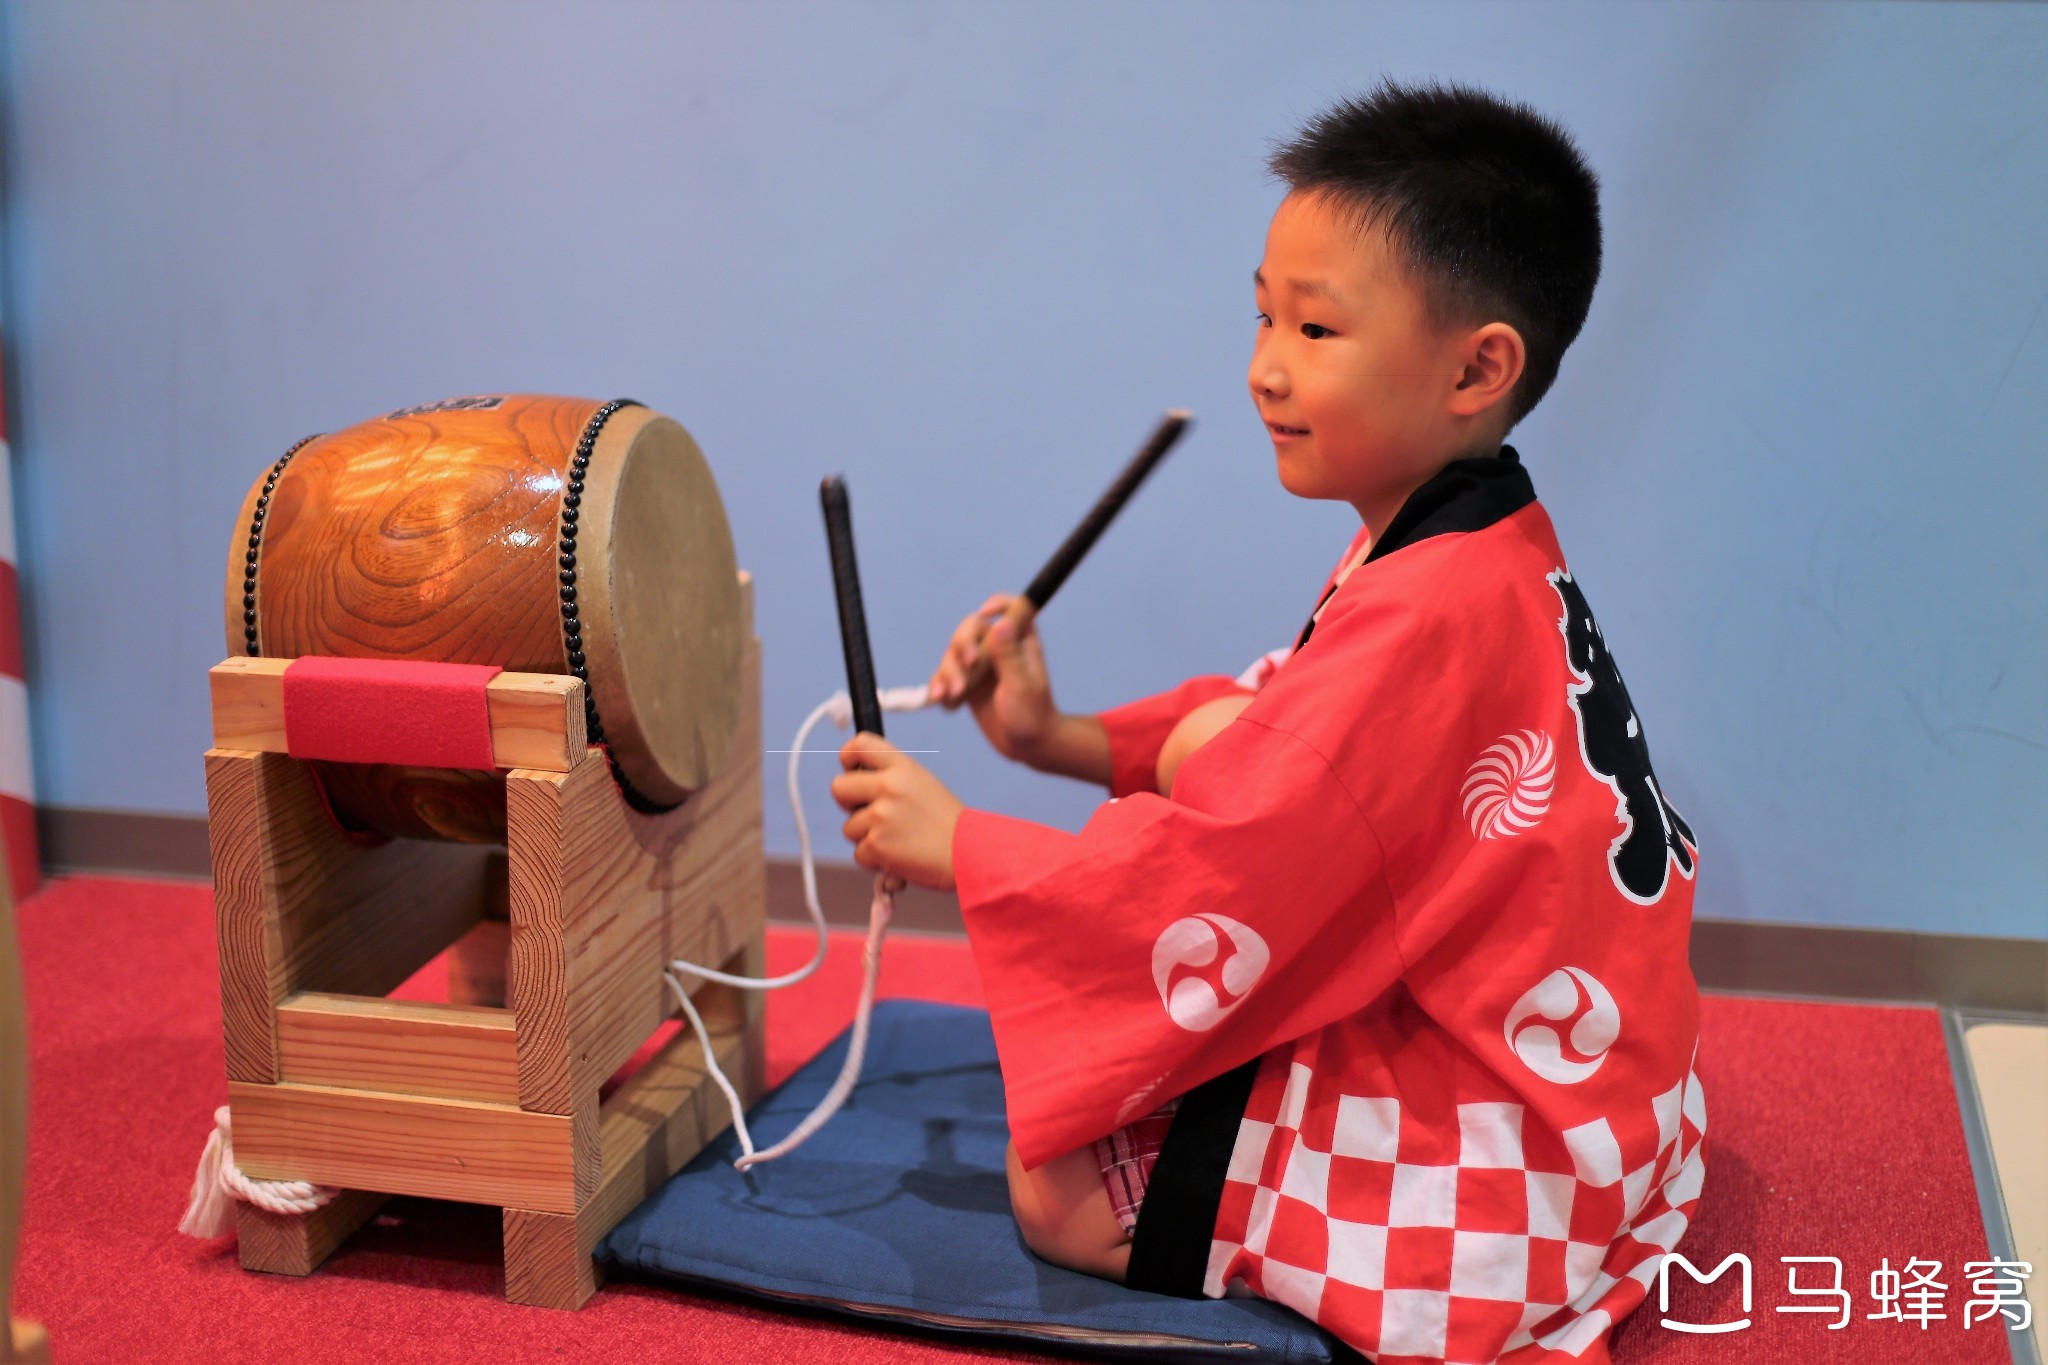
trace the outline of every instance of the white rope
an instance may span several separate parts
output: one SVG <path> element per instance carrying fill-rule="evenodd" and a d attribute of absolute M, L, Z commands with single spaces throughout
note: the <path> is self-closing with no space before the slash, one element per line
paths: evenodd
<path fill-rule="evenodd" d="M 880 963 L 881 946 L 894 912 L 894 895 L 904 884 L 898 879 L 878 872 L 875 881 L 863 960 L 863 977 L 846 1058 L 831 1089 L 789 1135 L 766 1150 L 757 1151 L 745 1120 L 743 1102 L 718 1063 L 710 1034 L 676 973 L 744 989 L 777 989 L 809 978 L 825 960 L 829 934 L 817 894 L 815 864 L 798 778 L 799 765 L 808 737 L 820 720 L 830 718 L 838 728 L 849 729 L 854 721 L 849 695 L 841 691 L 816 707 L 800 726 L 788 756 L 787 787 L 798 835 L 806 905 L 818 939 L 811 961 L 796 971 L 768 979 L 738 976 L 675 959 L 664 976 L 702 1046 L 707 1070 L 728 1101 L 743 1154 L 733 1163 L 739 1170 L 780 1157 L 800 1146 L 840 1109 L 856 1085 L 864 1059 Z M 877 689 L 883 711 L 914 711 L 930 704 L 927 686 Z"/>
<path fill-rule="evenodd" d="M 180 1232 L 199 1238 L 217 1237 L 228 1231 L 231 1201 L 238 1199 L 278 1214 L 307 1214 L 331 1202 L 341 1191 L 307 1182 L 258 1180 L 246 1176 L 233 1162 L 230 1107 L 222 1106 L 215 1111 L 215 1127 L 202 1154 L 185 1213 L 178 1226 Z"/>

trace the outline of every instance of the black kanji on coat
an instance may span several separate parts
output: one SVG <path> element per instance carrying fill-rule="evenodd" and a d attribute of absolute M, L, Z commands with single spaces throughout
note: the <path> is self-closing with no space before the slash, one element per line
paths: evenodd
<path fill-rule="evenodd" d="M 1672 863 L 1687 878 L 1695 868 L 1696 841 L 1689 827 L 1662 793 L 1651 766 L 1647 743 L 1618 668 L 1585 599 L 1570 574 L 1560 569 L 1547 577 L 1564 607 L 1559 626 L 1565 641 L 1568 666 L 1577 681 L 1567 690 L 1577 718 L 1582 759 L 1590 772 L 1616 792 L 1623 831 L 1610 847 L 1609 860 L 1616 885 L 1631 899 L 1645 904 L 1655 903 L 1664 893 Z"/>

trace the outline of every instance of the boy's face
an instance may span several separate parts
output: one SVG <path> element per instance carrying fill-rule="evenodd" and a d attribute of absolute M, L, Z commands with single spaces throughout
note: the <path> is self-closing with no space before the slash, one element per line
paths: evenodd
<path fill-rule="evenodd" d="M 1350 501 L 1377 534 L 1411 490 L 1461 453 L 1458 443 L 1471 440 L 1447 410 L 1462 371 L 1462 329 L 1439 332 L 1427 322 L 1425 301 L 1377 228 L 1363 233 L 1313 196 L 1297 193 L 1284 199 L 1272 221 L 1255 281 L 1259 323 L 1248 376 L 1251 393 L 1273 439 L 1281 484 L 1299 497 Z"/>

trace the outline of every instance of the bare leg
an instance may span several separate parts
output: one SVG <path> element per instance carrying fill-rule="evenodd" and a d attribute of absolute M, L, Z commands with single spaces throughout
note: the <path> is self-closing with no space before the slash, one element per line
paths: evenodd
<path fill-rule="evenodd" d="M 1132 1244 L 1117 1219 L 1102 1177 L 1101 1168 L 1092 1144 L 1025 1171 L 1012 1144 L 1006 1150 L 1006 1165 L 1013 1210 L 1026 1245 L 1042 1259 L 1063 1267 L 1123 1283 Z"/>

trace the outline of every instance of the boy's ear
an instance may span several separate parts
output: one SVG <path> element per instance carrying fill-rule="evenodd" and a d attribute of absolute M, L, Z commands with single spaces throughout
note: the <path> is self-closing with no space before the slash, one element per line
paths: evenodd
<path fill-rule="evenodd" d="M 1457 377 L 1449 399 L 1449 411 L 1456 416 L 1476 416 L 1505 401 L 1522 375 L 1526 361 L 1526 346 L 1518 331 L 1506 322 L 1491 322 L 1465 335 L 1454 360 Z"/>

